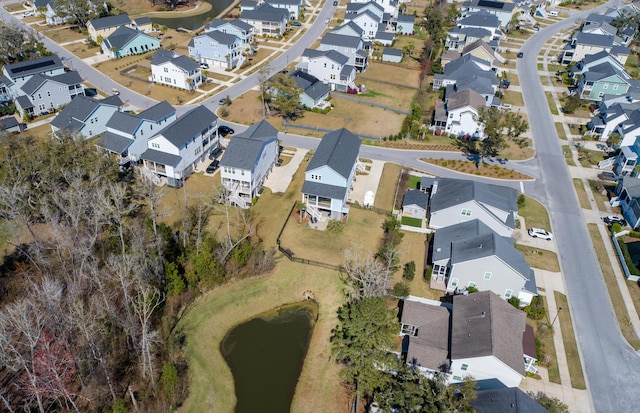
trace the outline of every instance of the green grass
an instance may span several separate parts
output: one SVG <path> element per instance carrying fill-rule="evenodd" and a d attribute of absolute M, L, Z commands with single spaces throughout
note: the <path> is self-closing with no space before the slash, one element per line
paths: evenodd
<path fill-rule="evenodd" d="M 562 145 L 562 150 L 566 161 L 569 166 L 576 166 L 574 160 L 573 161 L 573 156 L 569 145 Z"/>
<path fill-rule="evenodd" d="M 606 193 L 604 194 L 601 192 L 605 191 L 612 191 L 615 187 L 615 185 L 606 185 L 600 181 L 588 180 L 589 184 L 593 193 L 598 209 L 602 212 L 607 212 L 607 207 L 606 209 L 605 203 L 609 203 L 609 199 Z"/>
<path fill-rule="evenodd" d="M 567 139 L 563 125 L 561 122 L 555 122 L 555 125 L 557 133 L 559 138 L 565 140 Z"/>
<path fill-rule="evenodd" d="M 627 72 L 630 73 L 639 69 L 638 64 L 639 66 L 639 57 L 638 55 L 630 54 L 627 58 L 627 59 L 624 66 Z"/>
<path fill-rule="evenodd" d="M 538 63 L 537 66 L 538 70 L 540 71 L 544 70 L 544 67 L 543 63 Z"/>
<path fill-rule="evenodd" d="M 602 151 L 598 150 L 599 151 L 590 150 L 582 148 L 578 148 L 579 155 L 578 159 L 582 166 L 587 168 L 591 168 L 591 166 L 597 165 L 600 161 L 604 160 L 604 155 Z"/>
<path fill-rule="evenodd" d="M 519 208 L 517 213 L 525 219 L 525 223 L 528 228 L 535 227 L 545 229 L 550 229 L 550 221 L 548 213 L 545 207 L 540 203 L 531 197 L 525 196 L 525 204 Z"/>
<path fill-rule="evenodd" d="M 545 92 L 545 97 L 546 95 L 547 100 L 550 110 L 553 115 L 559 115 L 559 113 L 556 105 L 553 99 L 553 96 L 551 92 Z"/>
<path fill-rule="evenodd" d="M 572 387 L 578 389 L 585 390 L 586 386 L 583 373 L 572 323 L 571 315 L 566 296 L 560 292 L 554 291 L 556 303 L 558 307 L 563 309 L 558 316 L 563 337 L 563 341 L 571 380 Z"/>
<path fill-rule="evenodd" d="M 421 228 L 423 220 L 418 218 L 403 216 L 401 219 L 401 224 L 404 225 Z"/>
<path fill-rule="evenodd" d="M 418 183 L 422 182 L 421 181 L 421 177 L 419 176 L 411 175 L 409 179 L 409 181 L 408 185 L 410 189 L 417 189 Z"/>
<path fill-rule="evenodd" d="M 359 93 L 358 97 L 378 97 L 382 96 L 387 97 L 388 95 L 369 89 L 366 93 L 360 94 Z"/>
<path fill-rule="evenodd" d="M 515 248 L 524 254 L 526 260 L 531 266 L 531 267 L 553 272 L 560 272 L 560 269 L 557 254 L 551 251 L 544 250 L 524 245 L 516 244 Z"/>
<path fill-rule="evenodd" d="M 573 178 L 573 182 L 580 204 L 581 208 L 586 209 L 590 209 L 590 204 L 583 184 L 581 179 L 577 178 Z"/>

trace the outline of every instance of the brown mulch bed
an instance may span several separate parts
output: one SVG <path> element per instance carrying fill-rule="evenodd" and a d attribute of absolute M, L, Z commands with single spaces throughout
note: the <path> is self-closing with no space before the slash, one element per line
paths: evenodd
<path fill-rule="evenodd" d="M 533 180 L 533 178 L 529 176 L 498 165 L 485 165 L 478 169 L 474 161 L 435 159 L 431 159 L 421 158 L 420 161 L 432 164 L 452 170 L 463 173 L 491 178 L 511 180 Z"/>

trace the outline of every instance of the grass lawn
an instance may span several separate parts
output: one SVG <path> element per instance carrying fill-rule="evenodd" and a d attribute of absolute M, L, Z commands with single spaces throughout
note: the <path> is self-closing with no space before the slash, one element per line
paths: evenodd
<path fill-rule="evenodd" d="M 27 9 L 22 3 L 14 3 L 16 4 L 11 4 L 4 6 L 4 9 L 8 11 L 9 12 L 14 12 L 23 10 L 26 11 L 31 11 L 31 7 Z"/>
<path fill-rule="evenodd" d="M 408 184 L 410 189 L 417 189 L 418 182 L 419 183 L 420 183 L 422 178 L 420 176 L 412 175 L 411 175 L 409 179 L 409 183 Z"/>
<path fill-rule="evenodd" d="M 338 274 L 326 269 L 294 263 L 282 258 L 272 274 L 264 277 L 241 280 L 218 288 L 197 299 L 182 317 L 174 332 L 176 339 L 184 334 L 186 355 L 189 366 L 189 396 L 180 410 L 184 412 L 200 412 L 205 411 L 232 412 L 236 401 L 232 374 L 219 349 L 221 341 L 229 330 L 255 316 L 284 304 L 301 301 L 305 290 L 311 290 L 319 306 L 319 317 L 314 329 L 292 405 L 291 411 L 307 411 L 309 405 L 318 411 L 339 411 L 348 402 L 338 376 L 340 368 L 331 357 L 329 341 L 332 330 L 337 323 L 336 311 L 344 299 L 344 286 Z"/>
<path fill-rule="evenodd" d="M 547 100 L 550 110 L 553 115 L 558 115 L 559 113 L 556 105 L 553 99 L 553 96 L 551 92 L 545 92 L 545 97 L 546 95 Z"/>
<path fill-rule="evenodd" d="M 508 90 L 504 92 L 504 96 L 505 97 L 501 98 L 501 103 L 505 103 L 510 104 L 514 106 L 524 106 L 524 103 L 522 95 L 520 92 L 516 92 Z"/>
<path fill-rule="evenodd" d="M 391 163 L 385 163 L 383 169 L 382 175 L 378 186 L 374 202 L 374 206 L 381 209 L 391 211 L 394 206 L 396 191 L 402 168 L 400 165 Z"/>
<path fill-rule="evenodd" d="M 524 205 L 519 207 L 518 214 L 524 218 L 525 218 L 525 223 L 528 228 L 535 227 L 545 229 L 550 229 L 550 221 L 548 213 L 545 207 L 540 203 L 534 199 L 525 195 L 525 201 Z"/>
<path fill-rule="evenodd" d="M 562 145 L 562 150 L 565 157 L 565 159 L 568 165 L 572 166 L 576 166 L 574 160 L 573 161 L 573 156 L 569 145 Z"/>
<path fill-rule="evenodd" d="M 585 390 L 586 386 L 583 373 L 572 323 L 571 316 L 566 296 L 560 292 L 554 291 L 555 299 L 558 307 L 565 311 L 560 311 L 558 316 L 563 337 L 563 341 L 571 380 L 572 387 L 578 389 Z"/>
<path fill-rule="evenodd" d="M 630 54 L 627 58 L 627 59 L 624 66 L 628 73 L 639 70 L 638 69 L 639 61 L 639 57 L 638 55 Z"/>
<path fill-rule="evenodd" d="M 71 41 L 87 39 L 88 36 L 82 33 L 75 29 L 67 28 L 56 28 L 43 31 L 43 34 L 48 37 L 52 40 L 57 43 L 63 43 Z"/>
<path fill-rule="evenodd" d="M 531 267 L 553 272 L 560 272 L 559 262 L 556 253 L 551 251 L 543 250 L 528 246 L 517 244 L 514 247 L 524 254 L 526 260 L 531 266 Z"/>
<path fill-rule="evenodd" d="M 567 139 L 565 131 L 562 123 L 560 122 L 555 122 L 555 125 L 557 133 L 559 138 L 565 140 Z"/>
<path fill-rule="evenodd" d="M 478 170 L 474 161 L 434 159 L 420 158 L 420 161 L 436 165 L 445 168 L 472 175 L 488 177 L 500 179 L 513 180 L 532 180 L 532 178 L 524 174 L 496 165 L 485 165 Z"/>
<path fill-rule="evenodd" d="M 370 80 L 366 80 L 365 82 L 368 92 L 364 94 L 358 94 L 356 98 L 385 105 L 402 110 L 409 111 L 412 99 L 416 93 L 416 90 L 407 88 L 402 88 Z M 338 92 L 335 92 L 333 101 L 332 102 L 336 104 L 341 103 L 340 99 L 334 97 L 342 95 Z"/>
<path fill-rule="evenodd" d="M 371 62 L 368 67 L 365 73 L 357 75 L 356 83 L 364 83 L 368 86 L 367 81 L 374 80 L 382 80 L 388 82 L 401 84 L 416 88 L 419 86 L 419 69 L 402 67 L 379 62 Z M 418 46 L 419 42 L 413 42 Z M 413 54 L 418 54 L 415 50 Z"/>
<path fill-rule="evenodd" d="M 403 239 L 398 249 L 400 256 L 400 263 L 403 267 L 406 262 L 414 261 L 416 265 L 415 275 L 414 279 L 410 281 L 403 279 L 402 274 L 402 270 L 396 272 L 393 277 L 392 285 L 400 281 L 404 282 L 409 286 L 411 295 L 437 300 L 443 295 L 443 291 L 433 290 L 429 287 L 429 282 L 425 281 L 424 276 L 424 266 L 425 258 L 426 238 L 425 234 L 403 231 Z"/>
<path fill-rule="evenodd" d="M 590 209 L 591 207 L 583 184 L 581 179 L 577 178 L 573 178 L 573 182 L 581 207 L 582 208 L 586 209 Z"/>
<path fill-rule="evenodd" d="M 422 219 L 404 216 L 401 219 L 401 224 L 409 226 L 418 227 L 418 228 L 422 227 Z"/>
<path fill-rule="evenodd" d="M 627 284 L 628 289 L 635 307 L 636 311 L 639 315 L 640 313 L 640 287 L 637 282 L 634 282 L 628 281 Z"/>
<path fill-rule="evenodd" d="M 604 156 L 603 151 L 599 150 L 590 150 L 582 148 L 578 148 L 579 157 L 577 158 L 583 167 L 589 168 L 593 165 L 597 165 L 600 161 L 604 160 Z"/>
<path fill-rule="evenodd" d="M 612 191 L 615 189 L 615 185 L 606 185 L 600 181 L 588 180 L 589 184 L 593 193 L 595 200 L 599 210 L 603 212 L 607 212 L 605 204 L 609 202 L 609 199 L 607 195 L 607 191 Z"/>
<path fill-rule="evenodd" d="M 532 320 L 527 318 L 526 322 L 533 327 L 535 336 L 540 341 L 542 354 L 549 356 L 549 363 L 545 366 L 548 371 L 549 381 L 551 382 L 560 384 L 560 376 L 557 362 L 555 346 L 552 331 L 548 326 L 549 322 L 545 319 L 539 320 Z M 547 315 L 549 312 L 546 298 L 545 296 L 541 296 L 543 300 Z M 542 328 L 543 323 L 548 328 Z"/>
<path fill-rule="evenodd" d="M 92 45 L 88 43 L 81 42 L 77 43 L 72 43 L 63 47 L 72 53 L 79 58 L 82 59 L 89 57 L 94 56 L 100 53 L 100 47 Z"/>
<path fill-rule="evenodd" d="M 633 328 L 628 321 L 628 317 L 614 273 L 609 263 L 609 257 L 596 224 L 588 224 L 590 234 L 600 265 L 612 304 L 619 326 L 624 337 L 635 350 L 640 349 L 640 339 L 637 337 Z"/>

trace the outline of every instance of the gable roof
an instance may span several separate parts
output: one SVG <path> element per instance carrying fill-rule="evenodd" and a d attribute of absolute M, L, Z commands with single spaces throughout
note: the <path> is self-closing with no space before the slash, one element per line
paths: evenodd
<path fill-rule="evenodd" d="M 35 73 L 21 88 L 25 94 L 30 95 L 39 89 L 45 82 L 50 81 L 62 84 L 67 86 L 82 83 L 82 79 L 77 71 L 70 71 L 59 75 L 53 76 L 48 76 Z"/>
<path fill-rule="evenodd" d="M 115 112 L 105 125 L 109 128 L 112 128 L 129 134 L 133 134 L 138 127 L 142 121 L 137 116 L 122 112 Z"/>
<path fill-rule="evenodd" d="M 409 336 L 409 345 L 407 351 L 407 363 L 435 370 L 448 370 L 449 366 L 449 336 L 450 310 L 443 306 L 432 305 L 409 299 L 403 300 L 401 323 L 419 327 L 416 336 Z"/>
<path fill-rule="evenodd" d="M 506 413 L 549 413 L 549 411 L 543 407 L 535 400 L 518 388 L 515 387 L 511 388 L 503 388 L 478 391 L 475 399 L 471 400 L 471 405 L 476 409 L 477 413 L 493 413 L 497 412 Z"/>
<path fill-rule="evenodd" d="M 590 33 L 578 32 L 574 38 L 577 44 L 604 47 L 613 47 L 614 38 L 613 36 L 597 34 Z"/>
<path fill-rule="evenodd" d="M 515 8 L 515 4 L 511 3 L 503 2 L 495 0 L 471 0 L 462 4 L 462 7 L 472 8 L 479 8 L 483 9 L 508 12 L 512 12 Z"/>
<path fill-rule="evenodd" d="M 226 45 L 228 46 L 233 44 L 240 39 L 235 35 L 218 31 L 212 31 L 204 33 L 203 35 L 196 37 L 200 38 L 204 36 L 208 37 L 214 40 L 220 44 Z"/>
<path fill-rule="evenodd" d="M 218 117 L 202 104 L 189 111 L 159 132 L 155 136 L 161 135 L 176 147 L 181 148 L 195 136 L 216 122 Z"/>
<path fill-rule="evenodd" d="M 220 165 L 239 169 L 252 170 L 254 166 L 259 160 L 266 142 L 274 140 L 277 140 L 278 130 L 265 120 L 261 121 L 251 126 L 243 133 L 233 136 L 230 141 L 220 161 Z"/>
<path fill-rule="evenodd" d="M 305 94 L 315 101 L 329 93 L 330 87 L 329 85 L 319 81 L 316 77 L 308 73 L 306 73 L 300 70 L 294 70 L 288 74 L 296 81 L 296 85 L 303 90 Z"/>
<path fill-rule="evenodd" d="M 609 62 L 604 62 L 592 67 L 588 71 L 584 73 L 584 77 L 586 81 L 596 81 L 611 77 L 616 75 L 624 82 L 630 78 L 628 74 L 624 71 L 620 70 L 613 65 Z"/>
<path fill-rule="evenodd" d="M 100 100 L 80 95 L 74 97 L 71 101 L 50 123 L 55 127 L 62 130 L 68 130 L 74 132 L 79 130 L 90 115 L 101 105 L 107 105 L 117 107 L 121 106 L 122 102 L 118 96 L 114 96 Z"/>
<path fill-rule="evenodd" d="M 147 37 L 158 40 L 144 33 L 130 28 L 126 26 L 121 26 L 117 29 L 106 38 L 103 41 L 109 49 L 114 48 L 117 50 L 121 49 L 131 42 L 134 39 L 139 36 Z"/>
<path fill-rule="evenodd" d="M 313 59 L 321 57 L 325 57 L 341 65 L 348 63 L 349 58 L 343 54 L 334 50 L 323 50 L 309 49 L 305 49 L 302 55 L 309 58 L 309 59 Z"/>
<path fill-rule="evenodd" d="M 468 26 L 485 27 L 498 28 L 500 25 L 500 21 L 497 16 L 486 11 L 483 10 L 478 12 L 472 13 L 466 17 L 458 20 L 457 24 L 460 26 Z"/>
<path fill-rule="evenodd" d="M 0 130 L 4 131 L 13 128 L 20 126 L 20 124 L 15 117 L 16 116 L 11 116 L 9 117 L 0 119 Z"/>
<path fill-rule="evenodd" d="M 426 212 L 428 200 L 427 194 L 419 190 L 410 190 L 405 192 L 402 203 L 402 207 L 414 205 L 423 208 Z"/>
<path fill-rule="evenodd" d="M 293 6 L 297 5 L 301 5 L 301 0 L 264 0 L 265 3 L 275 5 L 293 5 Z"/>
<path fill-rule="evenodd" d="M 240 17 L 241 19 L 258 20 L 273 22 L 280 22 L 284 20 L 289 18 L 289 11 L 285 9 L 280 8 L 276 8 L 268 4 L 264 3 L 251 10 L 242 10 Z"/>
<path fill-rule="evenodd" d="M 171 51 L 164 50 L 160 49 L 154 55 L 151 61 L 151 65 L 160 65 L 165 63 L 170 62 L 177 67 L 189 72 L 195 70 L 200 66 L 196 62 L 187 56 L 178 54 Z"/>
<path fill-rule="evenodd" d="M 4 68 L 9 76 L 13 79 L 19 76 L 31 75 L 37 73 L 41 73 L 52 70 L 63 69 L 64 67 L 60 59 L 56 54 L 35 59 L 5 65 Z"/>
<path fill-rule="evenodd" d="M 453 297 L 453 306 L 451 340 L 451 360 L 479 357 L 494 356 L 523 376 L 525 375 L 523 357 L 522 337 L 525 329 L 526 314 L 516 308 L 489 290 L 465 295 L 457 295 Z"/>
<path fill-rule="evenodd" d="M 403 56 L 403 52 L 402 50 L 393 48 L 385 47 L 383 50 L 383 55 L 401 57 Z"/>
<path fill-rule="evenodd" d="M 397 18 L 397 22 L 400 24 L 401 23 L 415 23 L 415 16 L 411 15 L 403 14 L 399 14 Z"/>
<path fill-rule="evenodd" d="M 376 40 L 380 40 L 393 41 L 395 36 L 394 33 L 390 32 L 385 32 L 380 30 L 376 32 L 375 37 Z"/>
<path fill-rule="evenodd" d="M 320 44 L 324 45 L 328 45 L 358 49 L 361 43 L 361 39 L 353 36 L 343 35 L 335 33 L 329 32 L 322 37 Z"/>
<path fill-rule="evenodd" d="M 472 200 L 491 206 L 503 211 L 517 211 L 517 192 L 515 189 L 497 185 L 468 180 L 445 178 L 438 179 L 437 191 L 431 195 L 431 211 L 438 211 Z"/>
<path fill-rule="evenodd" d="M 152 121 L 157 122 L 175 113 L 176 109 L 165 100 L 152 106 L 138 114 L 138 117 L 144 119 Z"/>
<path fill-rule="evenodd" d="M 361 37 L 364 32 L 362 28 L 352 21 L 348 20 L 349 21 L 346 21 L 341 25 L 334 28 L 330 31 L 331 33 L 342 34 L 341 32 L 345 29 L 349 29 L 353 31 L 357 34 L 357 37 Z"/>
<path fill-rule="evenodd" d="M 90 20 L 89 23 L 97 30 L 130 24 L 131 20 L 127 14 L 119 14 L 121 15 L 116 15 L 95 19 Z"/>
<path fill-rule="evenodd" d="M 471 89 L 465 89 L 452 93 L 447 99 L 447 106 L 449 111 L 454 110 L 469 106 L 478 109 L 485 106 L 485 99 L 479 94 L 475 91 Z"/>
<path fill-rule="evenodd" d="M 367 9 L 370 7 L 377 9 L 380 13 L 384 13 L 384 7 L 374 1 L 370 1 L 365 3 L 359 2 L 351 2 L 347 3 L 346 12 L 347 14 L 354 13 L 358 13 L 360 9 Z"/>
<path fill-rule="evenodd" d="M 453 243 L 457 241 L 476 236 L 490 234 L 493 232 L 488 226 L 478 219 L 473 220 L 451 225 L 438 229 L 435 233 L 433 240 L 433 245 L 432 260 L 435 262 L 452 257 L 451 256 Z"/>
<path fill-rule="evenodd" d="M 317 148 L 306 170 L 311 171 L 323 166 L 328 166 L 343 177 L 348 178 L 357 160 L 362 140 L 345 128 L 342 128 L 325 134 Z"/>
<path fill-rule="evenodd" d="M 101 135 L 96 144 L 98 146 L 106 149 L 116 153 L 123 153 L 135 140 L 107 131 Z M 115 115 L 121 112 L 117 112 L 113 115 Z"/>
<path fill-rule="evenodd" d="M 144 16 L 142 17 L 141 17 L 134 19 L 134 22 L 137 24 L 135 25 L 141 26 L 145 25 L 152 24 L 152 21 L 150 17 Z"/>
<path fill-rule="evenodd" d="M 213 30 L 217 29 L 227 24 L 235 27 L 243 31 L 251 31 L 253 28 L 253 26 L 239 19 L 225 20 L 214 18 L 209 24 L 205 26 L 205 28 Z"/>

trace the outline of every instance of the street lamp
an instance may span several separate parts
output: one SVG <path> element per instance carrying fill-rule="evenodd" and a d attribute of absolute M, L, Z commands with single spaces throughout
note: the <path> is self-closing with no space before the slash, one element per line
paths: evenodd
<path fill-rule="evenodd" d="M 563 308 L 562 307 L 558 307 L 558 311 L 552 322 L 551 326 L 552 328 L 554 324 L 559 315 Z"/>

